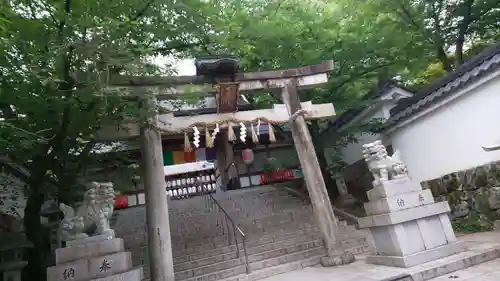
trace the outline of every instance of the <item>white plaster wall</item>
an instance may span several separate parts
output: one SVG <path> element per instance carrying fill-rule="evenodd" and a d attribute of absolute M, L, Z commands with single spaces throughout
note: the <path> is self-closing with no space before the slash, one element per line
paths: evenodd
<path fill-rule="evenodd" d="M 358 161 L 363 158 L 362 153 L 362 145 L 367 143 L 372 142 L 380 138 L 380 134 L 363 134 L 358 136 L 357 135 L 358 142 L 349 144 L 345 147 L 341 149 L 343 160 L 349 165 L 354 163 Z M 361 124 L 375 118 L 386 118 L 384 106 L 380 108 L 380 109 L 360 120 L 360 124 Z"/>
<path fill-rule="evenodd" d="M 446 174 L 482 165 L 494 161 L 500 160 L 500 152 L 484 152 L 481 146 L 500 143 L 500 71 L 482 79 L 482 84 L 478 86 L 472 85 L 468 88 L 458 92 L 454 100 L 448 102 L 435 110 L 428 113 L 389 134 L 393 147 L 401 152 L 403 160 L 408 167 L 410 175 L 413 179 L 419 182 L 436 178 Z"/>

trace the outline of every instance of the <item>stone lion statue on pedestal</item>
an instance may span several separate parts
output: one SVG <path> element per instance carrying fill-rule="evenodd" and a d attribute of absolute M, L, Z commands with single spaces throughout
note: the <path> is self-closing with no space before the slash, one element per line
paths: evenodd
<path fill-rule="evenodd" d="M 378 140 L 371 143 L 366 144 L 362 146 L 362 153 L 370 171 L 373 175 L 374 179 L 373 186 L 377 186 L 381 184 L 382 181 L 406 177 L 408 176 L 408 170 L 406 166 L 400 159 L 399 154 L 397 150 L 392 156 L 389 156 L 386 149 L 383 145 L 380 140 Z"/>
<path fill-rule="evenodd" d="M 88 232 L 95 228 L 94 235 L 106 235 L 104 234 L 114 235 L 113 231 L 110 227 L 110 221 L 114 208 L 115 198 L 115 194 L 112 183 L 101 183 L 93 182 L 90 188 L 85 192 L 82 205 L 78 207 L 76 211 L 71 207 L 62 203 L 58 206 L 65 215 L 60 224 L 60 233 L 62 241 L 67 241 L 84 238 L 88 237 Z"/>

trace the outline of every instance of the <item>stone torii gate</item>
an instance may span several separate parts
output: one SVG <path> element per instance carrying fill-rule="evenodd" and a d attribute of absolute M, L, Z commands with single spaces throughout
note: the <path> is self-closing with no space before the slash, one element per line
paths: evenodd
<path fill-rule="evenodd" d="M 145 124 L 125 124 L 125 129 L 105 128 L 99 134 L 102 138 L 140 136 L 141 146 L 143 175 L 145 190 L 151 277 L 155 281 L 174 281 L 174 272 L 169 222 L 162 155 L 161 132 L 174 132 L 200 122 L 221 121 L 231 118 L 250 121 L 256 117 L 264 117 L 269 120 L 289 122 L 293 138 L 313 208 L 315 218 L 320 229 L 328 255 L 321 260 L 324 266 L 338 265 L 352 262 L 352 260 L 344 259 L 340 250 L 339 231 L 309 131 L 305 119 L 330 117 L 336 115 L 332 104 L 313 105 L 300 102 L 298 89 L 319 86 L 328 82 L 327 73 L 333 70 L 333 61 L 328 61 L 315 65 L 293 69 L 248 73 L 236 73 L 233 60 L 218 59 L 217 64 L 219 68 L 229 69 L 229 75 L 214 77 L 206 77 L 216 64 L 212 61 L 197 66 L 199 76 L 159 77 L 118 76 L 110 78 L 109 87 L 115 88 L 128 95 L 142 95 L 143 105 L 150 110 L 155 110 L 156 99 L 163 100 L 179 98 L 186 92 L 196 92 L 198 96 L 216 96 L 217 104 L 217 113 L 198 116 L 176 117 L 171 113 L 157 116 L 151 115 Z M 251 94 L 256 91 L 280 91 L 284 105 L 275 105 L 272 110 L 237 111 L 238 93 Z M 153 92 L 153 95 L 143 95 L 145 91 Z M 229 126 L 225 123 L 221 128 Z"/>

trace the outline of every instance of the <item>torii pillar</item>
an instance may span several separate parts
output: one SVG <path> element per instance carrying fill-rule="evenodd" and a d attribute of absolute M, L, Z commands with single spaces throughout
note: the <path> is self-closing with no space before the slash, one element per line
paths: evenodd
<path fill-rule="evenodd" d="M 295 79 L 292 79 L 286 83 L 282 89 L 282 99 L 286 106 L 291 117 L 290 124 L 292 135 L 305 180 L 307 188 L 313 208 L 314 215 L 322 234 L 327 252 L 327 256 L 321 259 L 322 266 L 330 266 L 346 264 L 350 263 L 354 261 L 354 256 L 350 253 L 342 253 L 339 238 L 339 229 L 328 194 L 321 170 L 309 130 L 302 114 L 300 114 L 301 106 Z"/>
<path fill-rule="evenodd" d="M 147 238 L 150 263 L 150 279 L 154 281 L 175 281 L 169 218 L 167 194 L 165 190 L 165 182 L 164 165 L 162 155 L 162 149 L 161 134 L 156 128 L 158 125 L 158 117 L 156 111 L 156 98 L 152 97 L 147 97 L 142 100 L 142 104 L 148 115 L 147 119 L 141 126 L 140 130 L 141 156 L 142 161 L 141 166 L 144 181 L 146 204 Z"/>

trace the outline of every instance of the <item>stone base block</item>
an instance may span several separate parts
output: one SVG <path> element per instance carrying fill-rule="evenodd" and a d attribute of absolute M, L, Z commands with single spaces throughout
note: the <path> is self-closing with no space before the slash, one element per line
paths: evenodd
<path fill-rule="evenodd" d="M 381 184 L 373 188 L 367 192 L 367 194 L 369 201 L 373 201 L 388 197 L 394 196 L 398 195 L 412 192 L 421 191 L 422 187 L 417 183 L 412 182 L 410 178 L 406 177 L 403 178 L 390 180 L 381 182 Z"/>
<path fill-rule="evenodd" d="M 450 212 L 450 208 L 447 201 L 442 201 L 444 202 L 439 202 L 409 209 L 407 209 L 395 212 L 383 214 L 364 217 L 359 219 L 359 228 L 368 228 L 378 226 L 392 225 L 418 219 Z"/>
<path fill-rule="evenodd" d="M 428 190 L 414 191 L 394 196 L 384 198 L 377 200 L 364 203 L 364 208 L 367 215 L 376 215 L 399 211 L 413 208 L 434 203 L 435 202 L 432 194 L 431 190 L 427 189 Z"/>
<path fill-rule="evenodd" d="M 88 243 L 78 244 L 68 247 L 56 249 L 55 253 L 56 257 L 56 264 L 60 264 L 78 260 L 81 259 L 86 259 L 125 251 L 124 250 L 124 241 L 120 238 L 117 238 L 109 240 L 105 240 L 93 243 Z"/>
<path fill-rule="evenodd" d="M 460 242 L 453 243 L 437 247 L 432 249 L 419 252 L 410 255 L 399 257 L 401 256 L 367 256 L 366 262 L 372 264 L 399 267 L 407 268 L 422 264 L 428 262 L 432 261 L 459 253 L 468 250 L 464 242 Z"/>
<path fill-rule="evenodd" d="M 93 258 L 84 259 L 47 268 L 47 281 L 66 281 L 68 280 L 75 281 L 95 279 L 100 277 L 104 277 L 121 272 L 124 272 L 132 268 L 132 260 L 130 252 L 122 252 Z"/>
<path fill-rule="evenodd" d="M 107 240 L 115 239 L 115 235 L 114 230 L 111 230 L 107 233 L 106 233 L 99 235 L 89 237 L 81 239 L 66 241 L 66 245 L 67 247 L 84 244 L 87 243 L 95 243 Z"/>
<path fill-rule="evenodd" d="M 144 279 L 143 269 L 142 267 L 138 267 L 128 271 L 105 277 L 96 279 L 92 279 L 91 281 L 140 281 Z"/>

